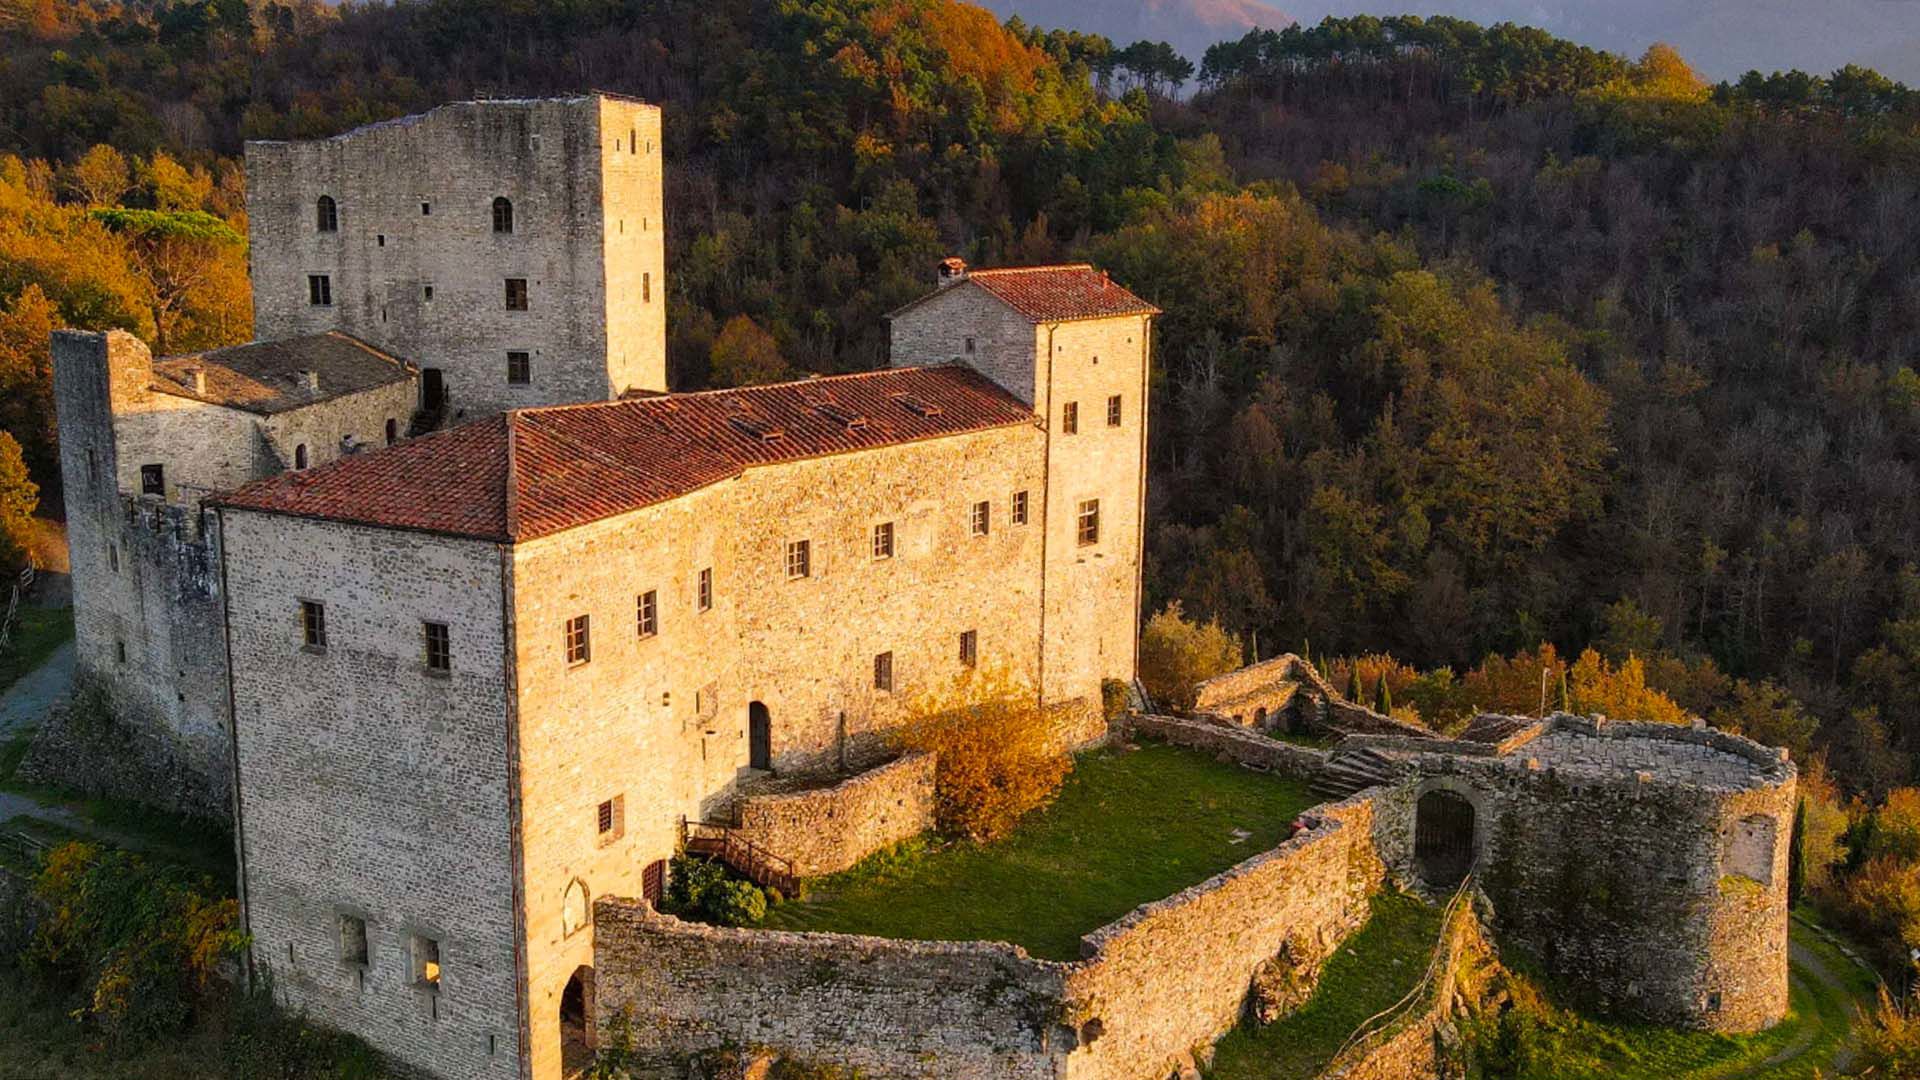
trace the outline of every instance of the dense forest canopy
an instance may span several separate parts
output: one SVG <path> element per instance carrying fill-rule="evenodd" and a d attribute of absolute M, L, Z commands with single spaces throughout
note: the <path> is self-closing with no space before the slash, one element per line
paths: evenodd
<path fill-rule="evenodd" d="M 56 488 L 44 340 L 53 325 L 124 326 L 174 350 L 244 339 L 247 327 L 241 153 L 244 139 L 317 136 L 472 95 L 622 90 L 667 106 L 672 378 L 687 387 L 874 366 L 885 360 L 884 313 L 922 291 L 945 254 L 987 264 L 1090 257 L 1167 311 L 1157 337 L 1149 592 L 1258 646 L 1365 657 L 1370 679 L 1437 721 L 1474 706 L 1524 707 L 1547 669 L 1570 681 L 1569 700 L 1661 702 L 1827 754 L 1845 783 L 1874 792 L 1909 779 L 1920 744 L 1920 373 L 1920 254 L 1907 224 L 1920 209 L 1920 96 L 1867 70 L 1759 75 L 1710 87 L 1668 48 L 1625 59 L 1518 26 L 1406 17 L 1340 19 L 1221 43 L 1195 69 L 1165 47 L 1034 28 L 949 0 L 420 0 L 332 8 L 312 0 L 0 0 L 0 295 L 0 417 L 42 487 Z"/>

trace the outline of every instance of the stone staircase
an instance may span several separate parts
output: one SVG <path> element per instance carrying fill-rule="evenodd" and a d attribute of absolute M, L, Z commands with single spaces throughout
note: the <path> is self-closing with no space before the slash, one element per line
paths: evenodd
<path fill-rule="evenodd" d="M 1390 757 L 1371 749 L 1361 748 L 1350 750 L 1335 750 L 1313 779 L 1312 788 L 1315 793 L 1329 799 L 1344 799 L 1364 789 L 1393 781 L 1401 773 L 1401 765 Z"/>

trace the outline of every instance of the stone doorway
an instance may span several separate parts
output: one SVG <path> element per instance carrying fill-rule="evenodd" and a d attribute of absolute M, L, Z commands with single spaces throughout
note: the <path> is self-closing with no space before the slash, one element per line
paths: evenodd
<path fill-rule="evenodd" d="M 563 1072 L 566 1077 L 582 1076 L 592 1065 L 596 1040 L 595 1031 L 594 970 L 584 965 L 574 971 L 563 991 L 559 1009 L 559 1021 L 562 1050 Z"/>
<path fill-rule="evenodd" d="M 421 371 L 420 392 L 422 410 L 431 413 L 441 408 L 445 400 L 445 390 L 442 370 L 437 368 L 426 368 Z"/>
<path fill-rule="evenodd" d="M 756 770 L 771 770 L 771 724 L 770 711 L 764 703 L 756 701 L 749 705 L 749 767 Z"/>
<path fill-rule="evenodd" d="M 1415 865 L 1420 877 L 1433 887 L 1451 887 L 1460 883 L 1472 869 L 1475 857 L 1475 812 L 1472 802 L 1452 791 L 1436 790 L 1423 795 L 1417 803 L 1415 829 Z"/>

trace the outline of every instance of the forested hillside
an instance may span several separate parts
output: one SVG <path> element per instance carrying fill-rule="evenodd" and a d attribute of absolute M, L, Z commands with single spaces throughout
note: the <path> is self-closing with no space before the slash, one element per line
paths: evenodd
<path fill-rule="evenodd" d="M 1920 253 L 1908 223 L 1920 209 L 1920 98 L 1865 70 L 1704 85 L 1671 50 L 1625 59 L 1510 26 L 1368 17 L 1247 37 L 1209 52 L 1191 101 L 1170 94 L 1185 73 L 1159 48 L 1000 24 L 986 10 L 943 0 L 415 0 L 334 10 L 320 3 L 5 1 L 0 18 L 0 222 L 0 422 L 22 442 L 36 481 L 53 491 L 43 334 L 50 325 L 125 326 L 173 350 L 245 338 L 242 140 L 319 135 L 471 95 L 623 90 L 667 106 L 673 376 L 680 387 L 874 366 L 885 358 L 883 313 L 923 290 L 947 253 L 985 264 L 1090 257 L 1167 310 L 1159 335 L 1149 595 L 1221 623 L 1265 655 L 1309 644 L 1315 657 L 1383 653 L 1364 667 L 1434 723 L 1473 707 L 1533 707 L 1542 667 L 1577 674 L 1556 658 L 1596 649 L 1588 667 L 1690 711 L 1828 756 L 1847 785 L 1876 792 L 1909 779 L 1920 743 L 1920 373 Z"/>

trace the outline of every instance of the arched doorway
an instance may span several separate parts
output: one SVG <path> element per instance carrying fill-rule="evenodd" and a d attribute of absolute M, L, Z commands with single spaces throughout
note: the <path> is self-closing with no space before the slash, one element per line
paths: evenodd
<path fill-rule="evenodd" d="M 1422 796 L 1417 803 L 1415 830 L 1415 862 L 1418 873 L 1429 885 L 1449 888 L 1463 880 L 1472 868 L 1475 855 L 1475 813 L 1473 804 L 1456 792 L 1435 789 Z"/>
<path fill-rule="evenodd" d="M 749 766 L 757 770 L 771 770 L 771 724 L 770 711 L 764 703 L 756 701 L 749 705 Z"/>
<path fill-rule="evenodd" d="M 559 1012 L 564 1075 L 577 1076 L 591 1065 L 596 1041 L 595 1026 L 594 970 L 589 966 L 580 966 L 571 976 L 562 993 Z"/>

